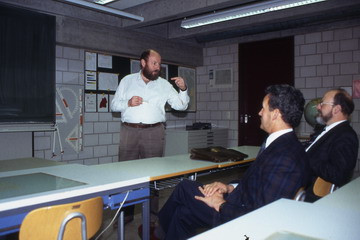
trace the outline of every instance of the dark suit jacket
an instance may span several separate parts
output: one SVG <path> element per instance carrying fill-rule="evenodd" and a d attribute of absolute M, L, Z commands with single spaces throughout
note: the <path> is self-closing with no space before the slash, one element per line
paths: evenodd
<path fill-rule="evenodd" d="M 233 192 L 226 197 L 226 202 L 222 207 L 220 214 L 220 218 L 221 222 L 225 222 L 256 209 L 281 198 L 287 198 L 292 199 L 300 187 L 307 185 L 309 181 L 308 174 L 308 165 L 305 150 L 298 140 L 294 132 L 290 132 L 283 135 L 278 138 L 267 147 L 257 158 L 238 182 L 239 185 L 235 188 Z"/>
<path fill-rule="evenodd" d="M 313 184 L 318 176 L 329 182 L 333 183 L 338 186 L 341 186 L 349 182 L 352 176 L 357 160 L 359 143 L 357 135 L 350 125 L 348 121 L 345 121 L 330 130 L 317 141 L 314 144 L 307 152 L 308 157 L 311 170 L 312 180 Z M 307 197 L 308 201 L 314 201 L 308 199 L 312 193 L 312 189 L 313 185 L 311 185 L 307 191 Z"/>

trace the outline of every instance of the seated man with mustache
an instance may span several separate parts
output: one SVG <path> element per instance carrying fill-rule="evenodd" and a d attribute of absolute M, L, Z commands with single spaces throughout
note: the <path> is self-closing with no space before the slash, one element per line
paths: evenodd
<path fill-rule="evenodd" d="M 354 109 L 354 103 L 350 95 L 344 89 L 335 89 L 326 92 L 321 101 L 317 106 L 318 114 L 317 120 L 319 124 L 326 125 L 322 132 L 306 150 L 308 157 L 311 170 L 312 180 L 312 185 L 307 189 L 305 201 L 309 202 L 313 202 L 320 198 L 313 193 L 313 185 L 318 176 L 323 179 L 340 187 L 347 183 L 351 180 L 358 156 L 359 141 L 356 133 L 350 125 L 349 120 L 350 116 Z"/>

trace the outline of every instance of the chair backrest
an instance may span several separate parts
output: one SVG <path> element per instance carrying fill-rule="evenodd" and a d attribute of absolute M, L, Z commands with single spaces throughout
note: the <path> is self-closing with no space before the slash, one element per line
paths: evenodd
<path fill-rule="evenodd" d="M 294 198 L 292 198 L 296 201 L 303 201 L 305 200 L 305 196 L 306 192 L 304 187 L 301 187 L 297 192 Z"/>
<path fill-rule="evenodd" d="M 103 213 L 103 202 L 101 197 L 98 197 L 73 203 L 52 206 L 36 209 L 27 214 L 20 227 L 19 240 L 58 240 L 56 239 L 73 240 L 88 239 L 95 235 L 95 233 L 101 228 Z"/>
<path fill-rule="evenodd" d="M 313 191 L 315 195 L 319 197 L 323 197 L 330 193 L 331 193 L 337 189 L 337 188 L 335 185 L 335 184 L 330 183 L 319 177 L 318 177 L 315 182 L 314 184 Z"/>

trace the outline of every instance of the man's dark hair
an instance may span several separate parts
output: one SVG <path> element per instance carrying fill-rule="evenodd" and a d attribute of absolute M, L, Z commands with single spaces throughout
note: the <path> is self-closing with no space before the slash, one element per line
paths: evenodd
<path fill-rule="evenodd" d="M 334 97 L 334 104 L 336 105 L 340 105 L 341 107 L 341 111 L 344 115 L 349 116 L 350 116 L 354 109 L 354 103 L 351 97 L 346 91 L 346 90 L 340 88 L 335 90 L 336 92 L 336 93 Z"/>
<path fill-rule="evenodd" d="M 292 86 L 288 85 L 272 85 L 267 88 L 265 92 L 269 95 L 269 108 L 272 112 L 272 110 L 277 109 L 281 112 L 283 121 L 290 125 L 293 129 L 299 125 L 304 109 L 305 100 L 302 93 L 297 89 Z"/>

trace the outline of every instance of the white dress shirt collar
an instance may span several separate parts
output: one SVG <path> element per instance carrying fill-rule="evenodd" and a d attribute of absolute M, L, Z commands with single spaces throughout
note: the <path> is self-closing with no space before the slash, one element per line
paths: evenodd
<path fill-rule="evenodd" d="M 326 132 L 330 130 L 339 124 L 347 120 L 343 120 L 341 121 L 335 122 L 328 126 L 326 126 L 324 131 Z"/>
<path fill-rule="evenodd" d="M 292 131 L 294 130 L 291 128 L 287 129 L 286 129 L 274 132 L 275 133 L 270 134 L 266 140 L 265 147 L 266 148 L 275 140 L 282 135 Z"/>

